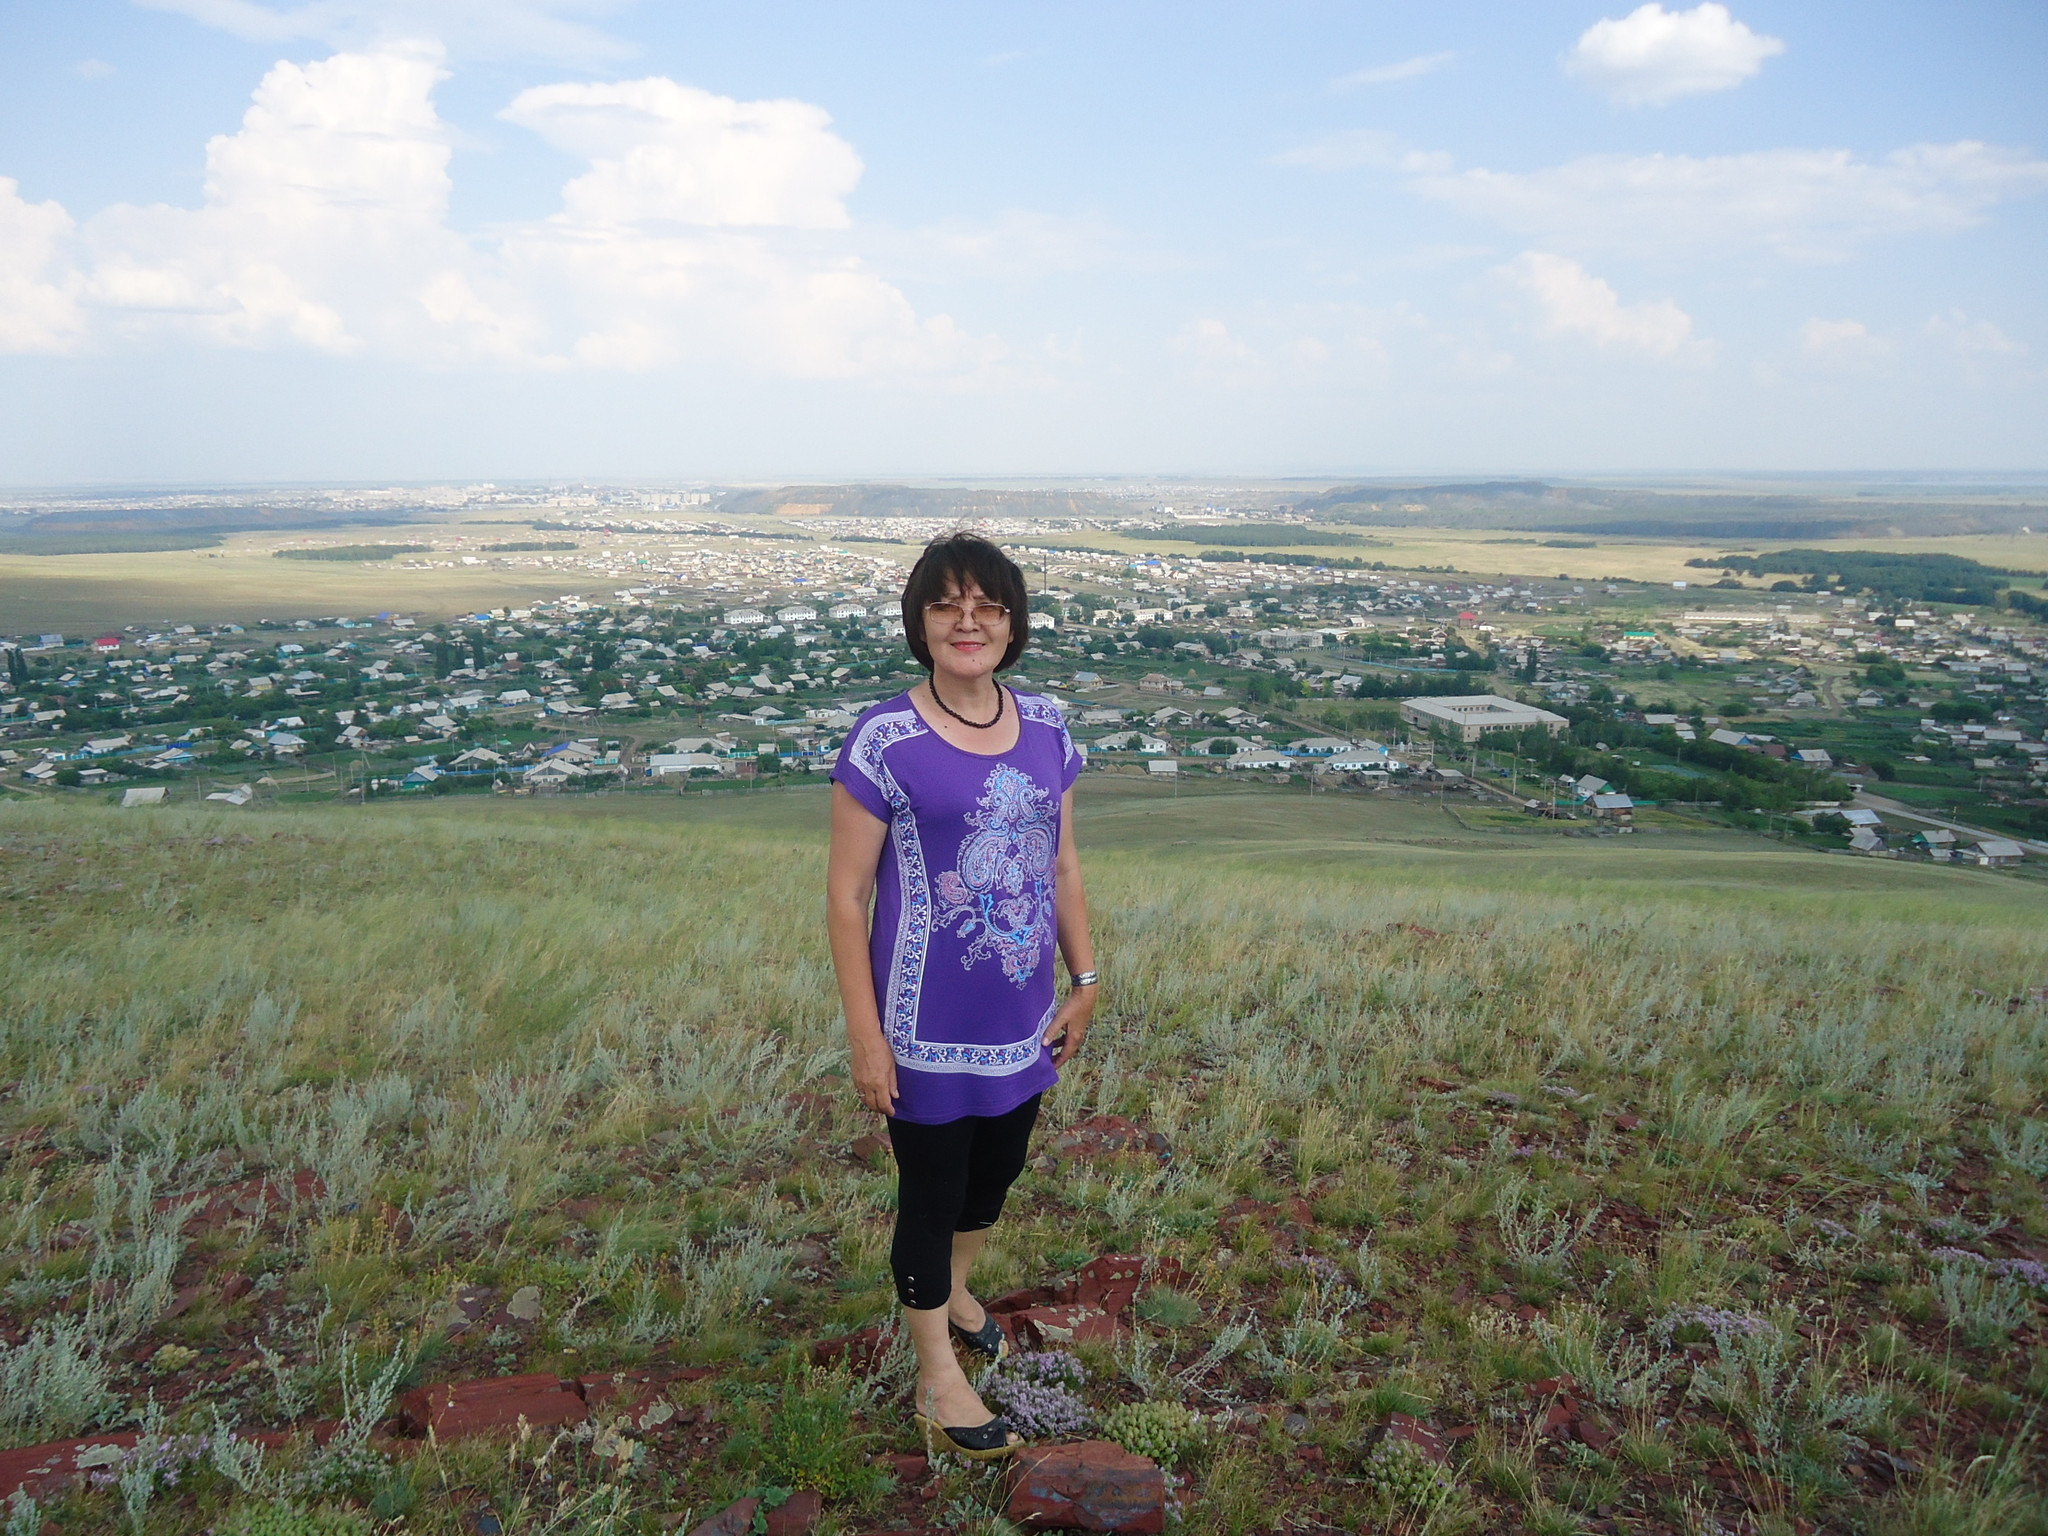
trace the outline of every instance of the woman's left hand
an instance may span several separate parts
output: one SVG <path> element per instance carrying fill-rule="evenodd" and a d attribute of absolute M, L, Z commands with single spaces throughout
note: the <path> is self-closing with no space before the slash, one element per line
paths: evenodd
<path fill-rule="evenodd" d="M 1045 1046 L 1059 1045 L 1053 1058 L 1055 1067 L 1064 1067 L 1079 1050 L 1088 1030 L 1095 1007 L 1097 988 L 1092 986 L 1072 990 L 1059 1009 L 1043 1037 Z"/>

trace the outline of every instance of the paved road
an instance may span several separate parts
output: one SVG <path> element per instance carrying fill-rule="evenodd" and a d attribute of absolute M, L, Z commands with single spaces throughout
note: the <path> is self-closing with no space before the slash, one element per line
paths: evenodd
<path fill-rule="evenodd" d="M 1872 810 L 1884 816 L 1906 819 L 1968 835 L 1974 838 L 2001 838 L 2009 840 L 2036 854 L 2048 855 L 2048 845 L 2002 832 L 1992 831 L 1937 817 L 1912 809 L 1897 801 L 1859 791 L 1853 803 L 1858 807 Z"/>

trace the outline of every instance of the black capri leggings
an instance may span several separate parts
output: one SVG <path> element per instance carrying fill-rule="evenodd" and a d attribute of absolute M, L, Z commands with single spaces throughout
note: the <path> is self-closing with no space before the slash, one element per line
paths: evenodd
<path fill-rule="evenodd" d="M 931 1126 L 890 1117 L 887 1124 L 899 1174 L 899 1203 L 890 1259 L 899 1300 L 907 1309 L 928 1310 L 947 1305 L 952 1289 L 951 1253 L 954 1233 L 990 1228 L 1000 1216 L 1008 1190 L 1025 1166 L 1029 1136 L 1038 1114 L 1042 1095 L 1036 1095 L 999 1117 L 970 1116 Z"/>

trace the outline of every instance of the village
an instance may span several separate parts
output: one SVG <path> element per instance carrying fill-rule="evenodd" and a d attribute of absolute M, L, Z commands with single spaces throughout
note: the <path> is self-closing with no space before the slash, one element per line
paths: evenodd
<path fill-rule="evenodd" d="M 1839 593 L 1638 582 L 1476 578 L 1261 551 L 1124 552 L 1049 538 L 1038 518 L 989 521 L 1031 572 L 1034 645 L 1014 681 L 1058 704 L 1095 772 L 1434 797 L 1601 834 L 1721 820 L 1866 854 L 2020 865 L 2048 832 L 2042 631 L 2023 617 Z M 804 536 L 567 507 L 537 530 L 574 538 L 483 546 L 465 534 L 407 561 L 550 562 L 568 585 L 633 584 L 452 616 L 401 613 L 26 635 L 0 640 L 0 792 L 113 793 L 132 806 L 196 797 L 234 809 L 263 800 L 462 793 L 696 792 L 786 784 L 823 771 L 859 712 L 911 683 L 895 591 L 929 519 L 805 519 Z"/>

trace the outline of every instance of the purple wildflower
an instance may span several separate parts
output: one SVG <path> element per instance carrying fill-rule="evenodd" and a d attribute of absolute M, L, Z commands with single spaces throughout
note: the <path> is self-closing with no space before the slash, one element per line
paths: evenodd
<path fill-rule="evenodd" d="M 1345 1272 L 1340 1264 L 1326 1255 L 1315 1253 L 1294 1254 L 1280 1259 L 1280 1267 L 1284 1270 L 1295 1270 L 1323 1283 L 1337 1283 L 1345 1278 Z"/>
<path fill-rule="evenodd" d="M 1713 1307 L 1687 1307 L 1675 1309 L 1654 1325 L 1652 1331 L 1667 1348 L 1672 1343 L 1677 1333 L 1689 1327 L 1699 1327 L 1712 1338 L 1717 1348 L 1725 1348 L 1732 1339 L 1758 1336 L 1775 1331 L 1769 1320 L 1751 1314 Z"/>
<path fill-rule="evenodd" d="M 1063 1351 L 1040 1351 L 1012 1354 L 997 1367 L 984 1385 L 984 1390 L 1019 1431 L 1030 1438 L 1051 1438 L 1082 1433 L 1092 1424 L 1092 1415 L 1076 1391 L 1087 1382 L 1087 1370 L 1076 1357 Z"/>
<path fill-rule="evenodd" d="M 2038 1261 L 2029 1259 L 2003 1259 L 1992 1262 L 1993 1273 L 2002 1278 L 2010 1278 L 2037 1290 L 2048 1291 L 2048 1266 Z"/>
<path fill-rule="evenodd" d="M 1964 1263 L 1980 1267 L 1988 1266 L 1990 1262 L 1983 1256 L 1972 1251 L 1952 1246 L 1943 1246 L 1928 1251 L 1927 1256 L 1930 1262 L 1937 1264 L 1951 1264 Z"/>

